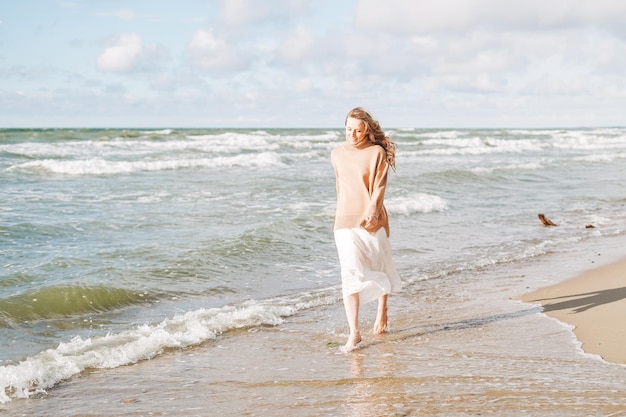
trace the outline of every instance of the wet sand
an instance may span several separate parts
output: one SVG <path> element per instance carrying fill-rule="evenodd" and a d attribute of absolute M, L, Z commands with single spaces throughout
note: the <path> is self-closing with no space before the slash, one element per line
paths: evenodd
<path fill-rule="evenodd" d="M 412 284 L 390 299 L 390 333 L 379 336 L 365 333 L 374 323 L 376 303 L 362 306 L 363 348 L 344 355 L 338 349 L 348 335 L 341 303 L 301 312 L 282 325 L 231 332 L 201 346 L 167 352 L 158 357 L 121 368 L 89 371 L 50 390 L 47 395 L 0 405 L 2 416 L 310 416 L 462 416 L 477 415 L 508 416 L 555 416 L 626 415 L 626 367 L 602 360 L 599 356 L 584 352 L 569 326 L 542 313 L 542 307 L 514 299 L 522 294 L 553 285 L 594 267 L 608 265 L 617 259 L 626 237 L 595 245 L 589 244 L 566 253 L 549 255 L 522 264 L 504 265 Z M 621 325 L 623 316 L 615 317 L 606 324 Z M 601 304 L 610 307 L 621 300 Z M 590 287 L 580 292 L 598 291 Z"/>
<path fill-rule="evenodd" d="M 574 326 L 574 332 L 582 344 L 582 348 L 587 352 L 597 354 L 608 361 L 620 364 L 626 364 L 626 326 L 623 322 L 626 318 L 626 257 L 617 262 L 587 271 L 572 279 L 544 288 L 532 292 L 521 297 L 523 301 L 542 304 L 545 313 L 564 322 Z"/>

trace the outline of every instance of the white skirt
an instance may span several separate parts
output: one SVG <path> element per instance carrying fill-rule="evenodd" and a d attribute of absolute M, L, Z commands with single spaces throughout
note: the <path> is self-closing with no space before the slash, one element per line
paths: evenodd
<path fill-rule="evenodd" d="M 341 268 L 342 290 L 344 296 L 352 294 L 359 293 L 360 304 L 364 304 L 376 300 L 381 296 L 401 289 L 401 281 L 392 259 L 391 244 L 384 228 L 379 229 L 373 236 L 363 228 L 350 228 L 333 231 Z"/>

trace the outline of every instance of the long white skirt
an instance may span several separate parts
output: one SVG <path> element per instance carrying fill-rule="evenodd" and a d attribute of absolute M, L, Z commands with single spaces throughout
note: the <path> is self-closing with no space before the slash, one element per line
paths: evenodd
<path fill-rule="evenodd" d="M 334 233 L 341 268 L 342 290 L 344 296 L 356 293 L 360 295 L 359 299 L 361 304 L 373 301 L 384 295 L 401 289 L 401 281 L 392 259 L 391 244 L 384 228 L 379 229 L 373 236 L 363 228 L 338 229 Z"/>

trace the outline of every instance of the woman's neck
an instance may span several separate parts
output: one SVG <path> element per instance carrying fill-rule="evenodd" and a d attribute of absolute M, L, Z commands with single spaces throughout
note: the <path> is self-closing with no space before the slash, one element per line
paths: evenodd
<path fill-rule="evenodd" d="M 372 143 L 366 138 L 364 138 L 364 139 L 356 143 L 354 143 L 348 140 L 346 140 L 345 144 L 346 148 L 351 149 L 363 149 L 368 147 L 372 145 Z"/>

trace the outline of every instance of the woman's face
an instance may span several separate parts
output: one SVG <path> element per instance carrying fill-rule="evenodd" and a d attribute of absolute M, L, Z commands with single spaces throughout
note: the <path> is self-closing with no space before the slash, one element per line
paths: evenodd
<path fill-rule="evenodd" d="M 366 137 L 367 130 L 366 126 L 364 122 L 358 119 L 350 117 L 346 121 L 346 139 L 351 145 L 356 145 L 362 142 Z"/>

